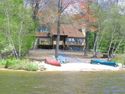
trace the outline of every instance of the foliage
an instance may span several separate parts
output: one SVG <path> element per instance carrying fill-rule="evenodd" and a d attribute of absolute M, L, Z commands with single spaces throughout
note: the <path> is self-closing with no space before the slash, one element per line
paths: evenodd
<path fill-rule="evenodd" d="M 94 43 L 93 39 L 94 41 L 94 32 L 89 32 L 88 38 L 89 37 L 88 41 L 89 45 L 89 49 L 93 49 Z"/>
<path fill-rule="evenodd" d="M 92 39 L 90 35 L 90 40 L 89 40 L 91 43 L 96 40 L 95 44 L 96 46 L 96 51 L 105 52 L 103 53 L 108 53 L 109 57 L 110 56 L 113 54 L 119 53 L 123 53 L 124 51 L 125 45 L 123 44 L 125 44 L 124 40 L 125 32 L 125 24 L 124 19 L 125 21 L 125 16 L 120 14 L 119 11 L 119 7 L 117 5 L 113 5 L 108 9 L 105 10 L 101 8 L 98 4 L 94 4 L 91 6 L 94 12 L 93 17 L 94 15 L 97 19 L 97 20 L 94 24 L 97 28 L 97 30 L 95 39 Z M 89 45 L 91 45 L 90 43 Z"/>
<path fill-rule="evenodd" d="M 37 71 L 39 68 L 37 64 L 33 63 L 21 62 L 23 63 L 16 64 L 12 66 L 9 67 L 10 69 L 21 70 L 33 71 Z"/>
<path fill-rule="evenodd" d="M 39 68 L 38 64 L 32 62 L 33 63 L 29 63 L 32 61 L 26 60 L 24 60 L 12 58 L 12 59 L 1 60 L 0 63 L 0 67 L 4 67 L 9 69 L 22 70 L 33 71 L 37 71 Z"/>
<path fill-rule="evenodd" d="M 27 71 L 37 71 L 38 69 L 38 65 L 33 63 L 28 63 L 25 68 Z"/>
<path fill-rule="evenodd" d="M 117 7 L 113 7 L 108 11 L 107 12 L 107 18 L 105 19 L 103 33 L 104 38 L 103 36 L 104 43 L 102 40 L 101 44 L 102 43 L 101 45 L 106 48 L 109 49 L 107 48 L 111 49 L 109 48 L 113 45 L 115 45 L 115 50 L 118 46 L 118 45 L 123 38 L 124 38 L 125 34 L 125 26 L 124 28 L 125 22 L 124 23 L 125 16 L 119 14 Z M 106 45 L 104 45 L 105 42 Z M 123 41 L 122 42 L 123 44 Z"/>
<path fill-rule="evenodd" d="M 123 63 L 121 64 L 125 65 L 125 54 L 119 54 L 115 56 L 116 57 L 111 60 L 116 62 L 120 63 Z"/>
<path fill-rule="evenodd" d="M 0 28 L 0 50 L 1 54 L 2 52 L 6 52 L 10 51 L 15 53 L 14 54 L 18 57 L 22 56 L 23 55 L 27 52 L 28 49 L 32 47 L 32 43 L 34 39 L 34 32 L 35 26 L 32 19 L 31 15 L 32 13 L 31 9 L 28 9 L 24 8 L 23 4 L 23 0 L 7 0 L 0 2 L 0 25 L 1 23 Z M 10 50 L 10 46 L 11 44 L 11 48 Z"/>
<path fill-rule="evenodd" d="M 2 66 L 3 64 L 5 68 L 9 68 L 9 67 L 14 65 L 17 64 L 22 63 L 20 62 L 22 61 L 17 59 L 13 58 L 11 59 L 1 60 L 0 63 Z"/>

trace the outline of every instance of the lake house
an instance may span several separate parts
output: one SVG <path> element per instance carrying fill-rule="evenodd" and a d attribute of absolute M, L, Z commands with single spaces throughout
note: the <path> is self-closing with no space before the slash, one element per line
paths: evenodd
<path fill-rule="evenodd" d="M 74 25 L 69 25 L 65 24 L 64 26 L 62 23 L 60 30 L 61 30 L 60 33 L 60 37 L 59 48 L 62 49 L 74 49 L 76 50 L 83 49 L 85 42 L 84 44 L 85 32 L 83 30 L 73 26 Z M 58 28 L 54 25 L 49 26 L 47 25 L 41 25 L 43 26 L 39 27 L 38 31 L 36 33 L 36 40 L 37 38 L 36 47 L 39 48 L 50 49 L 54 49 L 56 46 L 57 29 Z"/>

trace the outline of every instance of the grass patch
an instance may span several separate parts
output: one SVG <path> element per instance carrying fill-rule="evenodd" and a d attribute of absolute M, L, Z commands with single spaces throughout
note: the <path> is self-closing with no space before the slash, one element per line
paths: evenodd
<path fill-rule="evenodd" d="M 32 62 L 31 64 L 31 61 L 26 59 L 22 60 L 18 59 L 7 59 L 5 60 L 1 60 L 0 63 L 0 68 L 5 68 L 17 70 L 22 70 L 33 71 L 37 71 L 39 68 L 38 64 Z"/>
<path fill-rule="evenodd" d="M 119 54 L 115 56 L 112 60 L 113 61 L 120 63 L 124 65 L 125 65 L 125 54 Z"/>

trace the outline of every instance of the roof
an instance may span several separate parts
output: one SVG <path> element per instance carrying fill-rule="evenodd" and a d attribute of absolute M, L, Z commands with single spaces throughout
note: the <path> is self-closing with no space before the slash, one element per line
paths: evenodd
<path fill-rule="evenodd" d="M 60 35 L 62 35 L 72 38 L 84 38 L 84 34 L 79 30 L 81 28 L 78 28 L 72 25 L 61 25 L 60 31 L 61 29 Z M 53 35 L 57 35 L 57 31 L 55 26 L 54 26 L 52 27 L 51 28 L 51 34 Z"/>
<path fill-rule="evenodd" d="M 61 25 L 60 31 L 61 29 L 60 34 L 62 36 L 66 36 L 70 38 L 84 38 L 85 36 L 82 31 L 78 30 L 80 29 L 72 25 Z M 57 26 L 54 25 L 52 26 L 51 27 L 50 35 L 52 35 L 50 36 L 57 35 Z M 37 32 L 36 35 L 38 37 L 48 37 L 49 35 L 49 33 L 45 32 Z"/>

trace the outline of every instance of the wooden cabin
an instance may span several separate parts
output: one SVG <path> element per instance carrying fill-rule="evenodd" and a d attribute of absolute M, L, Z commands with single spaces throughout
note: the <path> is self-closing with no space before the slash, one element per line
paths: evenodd
<path fill-rule="evenodd" d="M 59 45 L 60 49 L 70 49 L 74 47 L 81 48 L 85 47 L 84 46 L 84 44 L 85 32 L 81 29 L 77 28 L 71 25 L 61 25 L 60 32 L 60 40 Z M 56 46 L 57 30 L 57 27 L 52 25 L 51 27 L 43 26 L 39 29 L 36 33 L 37 44 L 36 44 L 38 48 L 41 48 L 54 49 Z"/>

